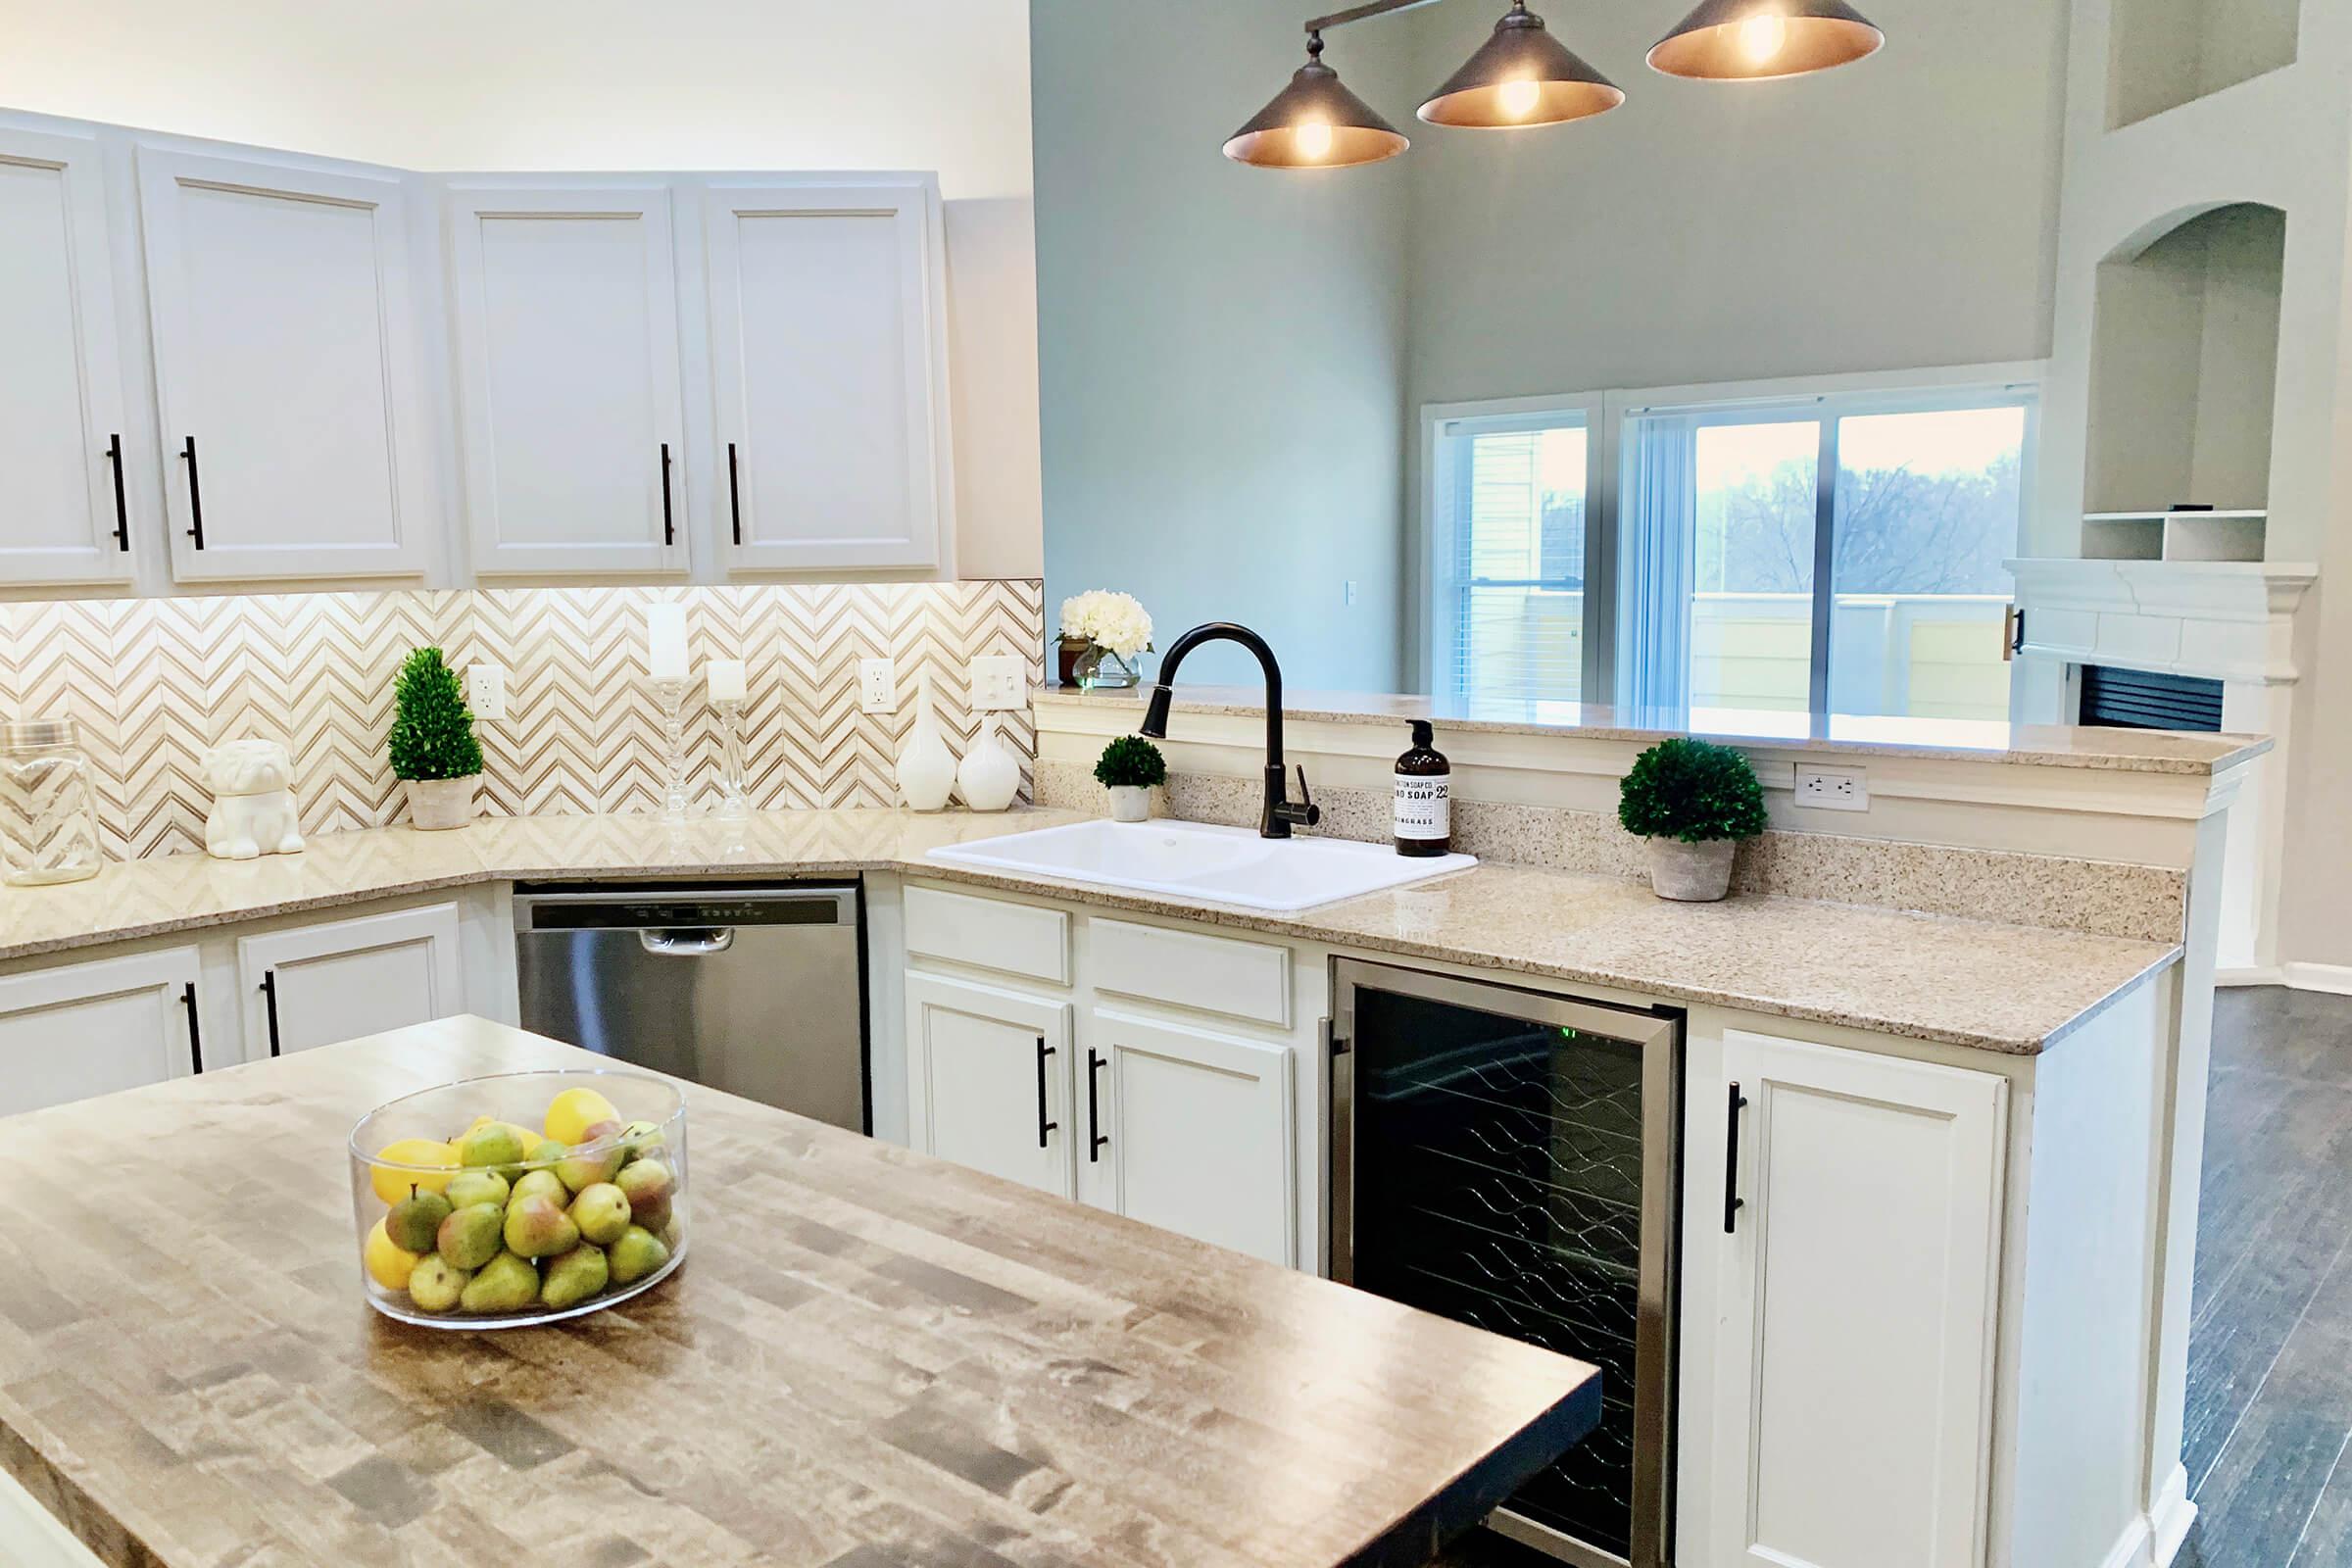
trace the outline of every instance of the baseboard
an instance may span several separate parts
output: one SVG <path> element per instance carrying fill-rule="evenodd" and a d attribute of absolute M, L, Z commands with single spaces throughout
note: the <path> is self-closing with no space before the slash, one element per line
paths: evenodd
<path fill-rule="evenodd" d="M 2352 965 L 2289 962 L 2283 966 L 2285 984 L 2299 990 L 2339 995 L 2352 995 Z"/>
<path fill-rule="evenodd" d="M 2284 966 L 2274 965 L 2262 967 L 2224 967 L 2216 970 L 2215 985 L 2220 988 L 2269 986 L 2287 984 Z"/>
<path fill-rule="evenodd" d="M 2170 1568 L 2197 1515 L 2197 1507 L 2188 1497 L 2184 1465 L 2176 1464 L 2151 1507 L 2147 1522 L 2149 1527 L 2149 1559 L 2154 1568 Z"/>
<path fill-rule="evenodd" d="M 2101 1558 L 2098 1568 L 2150 1568 L 2151 1558 L 2149 1554 L 2150 1525 L 2146 1514 L 2134 1514 L 2114 1546 Z"/>

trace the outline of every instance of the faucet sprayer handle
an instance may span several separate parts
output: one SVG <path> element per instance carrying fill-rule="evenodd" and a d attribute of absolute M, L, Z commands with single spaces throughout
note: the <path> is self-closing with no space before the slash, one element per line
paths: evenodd
<path fill-rule="evenodd" d="M 1297 769 L 1300 794 L 1299 803 L 1301 810 L 1300 819 L 1305 826 L 1316 826 L 1320 820 L 1320 808 L 1312 802 L 1302 764 L 1298 764 Z"/>

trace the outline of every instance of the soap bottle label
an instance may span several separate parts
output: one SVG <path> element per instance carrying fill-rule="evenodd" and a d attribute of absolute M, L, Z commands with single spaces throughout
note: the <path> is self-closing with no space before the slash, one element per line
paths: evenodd
<path fill-rule="evenodd" d="M 1415 840 L 1443 840 L 1450 837 L 1449 777 L 1446 775 L 1426 776 L 1398 774 L 1395 779 L 1394 813 L 1396 838 Z"/>

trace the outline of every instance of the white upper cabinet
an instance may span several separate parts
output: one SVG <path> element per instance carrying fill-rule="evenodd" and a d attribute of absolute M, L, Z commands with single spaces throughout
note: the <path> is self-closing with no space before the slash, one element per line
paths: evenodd
<path fill-rule="evenodd" d="M 112 287 L 101 148 L 91 139 L 0 127 L 0 581 L 16 583 L 104 583 L 128 581 L 131 562 L 127 505 L 124 500 L 122 381 Z"/>
<path fill-rule="evenodd" d="M 422 449 L 403 191 L 399 182 L 264 161 L 197 156 L 141 145 L 138 155 L 146 265 L 175 574 L 181 581 L 416 575 L 429 561 L 428 534 L 442 523 Z"/>
<path fill-rule="evenodd" d="M 953 511 L 947 417 L 943 242 L 936 181 L 927 175 L 874 176 L 858 182 L 710 187 L 704 193 L 715 418 L 716 516 L 730 565 L 752 570 L 934 567 L 942 564 Z"/>
<path fill-rule="evenodd" d="M 572 189 L 461 188 L 452 189 L 447 202 L 466 516 L 474 565 L 484 574 L 644 573 L 683 570 L 686 566 L 687 472 L 669 192 L 665 187 Z"/>

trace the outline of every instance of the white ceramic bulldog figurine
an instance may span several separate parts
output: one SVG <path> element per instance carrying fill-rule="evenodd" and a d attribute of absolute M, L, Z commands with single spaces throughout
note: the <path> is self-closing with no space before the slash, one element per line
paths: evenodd
<path fill-rule="evenodd" d="M 295 854 L 304 848 L 290 783 L 290 765 L 286 749 L 278 742 L 252 739 L 224 743 L 210 750 L 204 760 L 205 780 L 215 795 L 206 825 L 207 850 L 215 858 L 245 859 L 267 853 Z"/>

